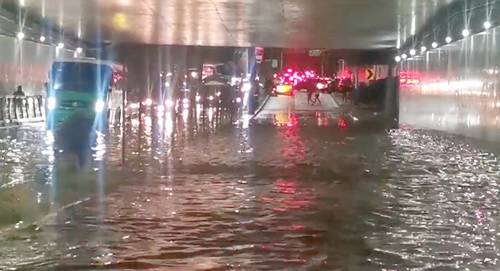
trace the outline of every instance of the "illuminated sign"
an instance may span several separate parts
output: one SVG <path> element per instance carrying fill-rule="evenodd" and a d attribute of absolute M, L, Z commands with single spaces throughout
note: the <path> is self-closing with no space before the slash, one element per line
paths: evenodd
<path fill-rule="evenodd" d="M 321 56 L 322 52 L 322 50 L 309 50 L 309 56 L 313 57 L 317 57 Z"/>
<path fill-rule="evenodd" d="M 400 73 L 400 84 L 403 86 L 414 86 L 420 84 L 421 80 L 421 75 L 419 72 L 409 71 L 405 71 Z"/>
<path fill-rule="evenodd" d="M 256 47 L 255 50 L 255 55 L 257 63 L 259 63 L 259 64 L 263 62 L 264 56 L 264 48 L 260 47 Z"/>

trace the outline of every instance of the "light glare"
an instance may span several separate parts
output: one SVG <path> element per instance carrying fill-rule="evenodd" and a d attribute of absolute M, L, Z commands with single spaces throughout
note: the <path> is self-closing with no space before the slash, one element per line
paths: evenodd
<path fill-rule="evenodd" d="M 492 25 L 490 21 L 485 21 L 483 25 L 484 27 L 484 29 L 488 30 L 489 29 L 493 26 Z"/>
<path fill-rule="evenodd" d="M 468 37 L 470 34 L 470 30 L 466 29 L 465 28 L 462 32 L 462 34 L 464 37 Z"/>
<path fill-rule="evenodd" d="M 54 97 L 49 97 L 47 101 L 47 107 L 49 111 L 53 111 L 56 107 L 56 98 Z"/>
<path fill-rule="evenodd" d="M 104 110 L 105 106 L 105 102 L 101 100 L 97 100 L 99 101 L 96 101 L 95 106 L 95 112 L 98 113 L 102 113 Z"/>

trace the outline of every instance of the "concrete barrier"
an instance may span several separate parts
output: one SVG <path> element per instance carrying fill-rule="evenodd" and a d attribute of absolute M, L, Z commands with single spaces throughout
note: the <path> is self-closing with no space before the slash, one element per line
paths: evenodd
<path fill-rule="evenodd" d="M 4 96 L 0 98 L 0 126 L 13 125 L 26 122 L 37 122 L 45 120 L 45 100 L 43 96 Z"/>

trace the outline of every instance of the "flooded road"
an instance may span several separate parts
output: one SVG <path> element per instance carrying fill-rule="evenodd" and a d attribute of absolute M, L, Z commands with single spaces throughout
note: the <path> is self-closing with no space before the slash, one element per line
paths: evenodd
<path fill-rule="evenodd" d="M 406 129 L 386 130 L 376 121 L 342 114 L 335 110 L 317 112 L 306 110 L 299 112 L 264 110 L 253 122 L 245 118 L 237 122 L 208 112 L 203 118 L 184 112 L 175 117 L 153 118 L 146 116 L 129 120 L 124 128 L 111 128 L 108 136 L 95 148 L 92 161 L 83 168 L 76 166 L 71 156 L 52 152 L 52 141 L 41 125 L 0 131 L 0 165 L 2 169 L 0 192 L 0 269 L 43 270 L 306 270 L 493 270 L 498 268 L 500 227 L 498 179 L 500 169 L 497 156 L 467 142 L 462 138 L 436 132 Z"/>

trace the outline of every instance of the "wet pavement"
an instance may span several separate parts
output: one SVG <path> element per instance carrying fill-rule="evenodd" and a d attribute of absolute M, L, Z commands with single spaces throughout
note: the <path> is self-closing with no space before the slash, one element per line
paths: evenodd
<path fill-rule="evenodd" d="M 246 116 L 237 122 L 216 109 L 179 112 L 177 116 L 131 118 L 124 127 L 112 128 L 93 150 L 93 159 L 85 166 L 80 168 L 71 154 L 52 151 L 53 140 L 41 125 L 0 131 L 0 228 L 0 269 L 43 270 L 301 270 L 488 270 L 498 269 L 500 225 L 498 179 L 500 168 L 496 155 L 462 138 L 437 132 L 406 129 L 389 130 L 372 118 L 350 115 L 335 106 L 320 110 L 298 109 L 287 105 L 296 104 L 290 96 L 271 101 L 252 122 Z"/>
<path fill-rule="evenodd" d="M 306 112 L 335 112 L 339 107 L 332 95 L 326 94 L 321 94 L 319 98 L 320 102 L 314 105 L 309 104 L 307 101 L 307 94 L 303 92 L 298 92 L 294 97 L 286 96 L 281 96 L 271 97 L 261 112 L 261 116 L 277 112 L 279 113 L 288 112 L 292 113 L 299 112 L 305 113 Z"/>

